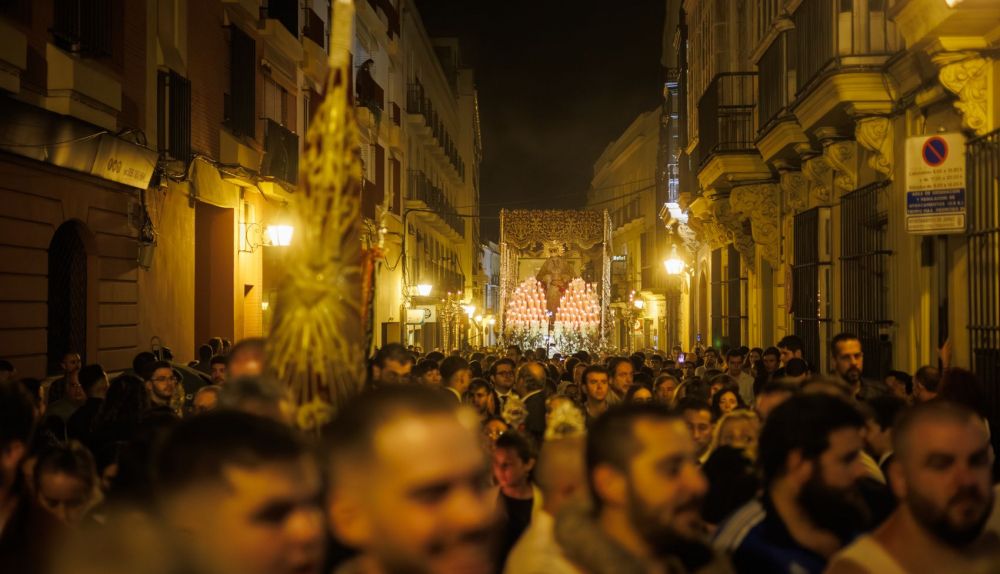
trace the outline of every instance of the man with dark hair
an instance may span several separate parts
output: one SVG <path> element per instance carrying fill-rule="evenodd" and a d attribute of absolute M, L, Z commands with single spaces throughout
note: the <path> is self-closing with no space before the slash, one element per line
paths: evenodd
<path fill-rule="evenodd" d="M 355 561 L 359 571 L 386 572 L 406 571 L 436 573 L 486 573 L 495 571 L 491 559 L 491 536 L 494 526 L 495 491 L 489 488 L 489 472 L 480 446 L 477 419 L 448 397 L 422 386 L 406 385 L 383 388 L 363 394 L 339 411 L 328 432 L 329 482 L 328 513 L 331 530 L 338 540 L 362 553 Z M 343 565 L 347 572 L 355 563 Z"/>
<path fill-rule="evenodd" d="M 806 361 L 800 358 L 791 358 L 784 366 L 779 368 L 775 373 L 772 380 L 794 385 L 800 385 L 806 382 L 812 374 Z"/>
<path fill-rule="evenodd" d="M 231 381 L 244 376 L 260 376 L 265 370 L 265 353 L 266 341 L 262 338 L 253 337 L 241 340 L 233 346 L 228 354 L 227 373 L 226 379 Z"/>
<path fill-rule="evenodd" d="M 0 572 L 39 574 L 49 571 L 47 562 L 53 554 L 52 541 L 59 533 L 59 526 L 56 520 L 33 502 L 20 466 L 28 454 L 35 428 L 35 409 L 30 395 L 19 383 L 11 381 L 0 382 Z"/>
<path fill-rule="evenodd" d="M 938 393 L 941 379 L 941 374 L 939 370 L 932 366 L 925 366 L 918 369 L 913 377 L 913 396 L 916 403 L 927 402 L 936 398 Z"/>
<path fill-rule="evenodd" d="M 893 444 L 896 461 L 890 467 L 892 489 L 899 503 L 898 507 L 874 533 L 857 539 L 833 559 L 827 572 L 834 574 L 877 574 L 897 572 L 995 572 L 996 562 L 990 568 L 979 562 L 987 553 L 994 553 L 999 542 L 995 532 L 983 534 L 994 503 L 991 470 L 993 459 L 988 432 L 981 417 L 966 407 L 942 400 L 919 405 L 905 413 L 895 426 Z"/>
<path fill-rule="evenodd" d="M 441 383 L 441 376 L 438 363 L 434 361 L 424 358 L 417 362 L 410 373 L 411 381 L 428 386 L 439 386 Z"/>
<path fill-rule="evenodd" d="M 856 335 L 849 333 L 839 333 L 832 338 L 830 345 L 831 359 L 836 375 L 852 388 L 852 396 L 859 400 L 867 400 L 887 393 L 881 381 L 874 381 L 863 378 L 864 362 L 864 355 L 861 342 Z"/>
<path fill-rule="evenodd" d="M 515 395 L 514 388 L 516 364 L 512 359 L 506 358 L 501 358 L 494 362 L 490 369 L 490 379 L 497 394 L 500 400 L 499 408 L 502 409 L 506 402 L 510 397 Z"/>
<path fill-rule="evenodd" d="M 712 347 L 708 347 L 704 352 L 703 363 L 695 369 L 695 375 L 699 377 L 705 377 L 705 372 L 720 368 L 720 358 L 718 350 Z"/>
<path fill-rule="evenodd" d="M 507 347 L 505 357 L 512 360 L 517 364 L 519 364 L 522 358 L 522 352 L 519 346 L 515 345 L 511 345 Z"/>
<path fill-rule="evenodd" d="M 867 474 L 860 459 L 865 421 L 853 404 L 840 397 L 822 393 L 800 395 L 786 400 L 771 412 L 761 433 L 758 448 L 758 461 L 762 471 L 764 490 L 762 499 L 746 504 L 721 525 L 715 540 L 716 548 L 730 552 L 736 570 L 741 573 L 786 572 L 821 573 L 829 559 L 867 525 L 868 511 L 858 487 L 859 481 Z"/>
<path fill-rule="evenodd" d="M 154 456 L 154 490 L 157 510 L 169 533 L 176 536 L 174 547 L 183 550 L 195 571 L 208 574 L 238 572 L 268 574 L 320 574 L 323 568 L 324 520 L 321 505 L 321 477 L 318 465 L 309 455 L 308 448 L 290 428 L 273 421 L 237 411 L 217 411 L 184 420 L 170 432 Z"/>
<path fill-rule="evenodd" d="M 396 384 L 409 382 L 410 373 L 414 364 L 413 356 L 404 346 L 398 343 L 388 343 L 380 348 L 374 358 L 372 370 L 372 379 L 374 384 Z"/>
<path fill-rule="evenodd" d="M 776 347 L 768 347 L 763 352 L 761 358 L 761 362 L 765 372 L 769 375 L 773 375 L 781 365 L 781 355 L 780 350 Z"/>
<path fill-rule="evenodd" d="M 170 409 L 175 396 L 179 379 L 171 364 L 166 361 L 156 361 L 147 367 L 148 372 L 145 376 L 147 390 L 149 394 L 151 407 Z"/>
<path fill-rule="evenodd" d="M 884 375 L 883 382 L 892 394 L 908 402 L 913 395 L 913 388 L 912 377 L 906 372 L 895 370 L 890 370 Z"/>
<path fill-rule="evenodd" d="M 629 359 L 622 357 L 613 357 L 608 362 L 608 368 L 610 379 L 611 395 L 609 395 L 609 404 L 613 404 L 622 401 L 633 383 L 635 369 L 633 364 Z"/>
<path fill-rule="evenodd" d="M 594 422 L 586 436 L 586 463 L 587 479 L 593 503 L 593 509 L 568 507 L 556 519 L 556 537 L 567 558 L 583 570 L 595 574 L 608 572 L 695 571 L 710 565 L 716 558 L 710 547 L 702 541 L 700 505 L 708 486 L 698 467 L 693 444 L 682 420 L 670 414 L 665 406 L 652 403 L 625 403 L 611 408 Z"/>
<path fill-rule="evenodd" d="M 78 379 L 82 388 L 87 397 L 86 402 L 75 411 L 69 418 L 66 425 L 67 435 L 71 438 L 87 443 L 91 430 L 91 423 L 103 404 L 109 385 L 109 380 L 102 366 L 98 364 L 91 364 L 81 368 Z"/>
<path fill-rule="evenodd" d="M 228 362 L 227 357 L 220 355 L 214 355 L 209 362 L 209 369 L 208 373 L 210 377 L 212 385 L 223 385 L 226 383 L 227 365 Z"/>
<path fill-rule="evenodd" d="M 688 428 L 691 438 L 695 445 L 698 462 L 702 464 L 706 461 L 710 453 L 709 448 L 711 444 L 713 432 L 712 411 L 710 404 L 706 401 L 691 397 L 686 397 L 678 402 L 675 411 L 681 416 Z"/>
<path fill-rule="evenodd" d="M 531 361 L 525 363 L 518 369 L 515 382 L 515 389 L 524 403 L 527 413 L 527 417 L 525 421 L 525 429 L 540 443 L 544 435 L 545 429 L 545 402 L 546 398 L 545 389 L 547 372 L 544 366 L 538 362 Z"/>
<path fill-rule="evenodd" d="M 803 354 L 804 342 L 798 335 L 787 335 L 781 339 L 777 345 L 779 352 L 782 365 L 787 365 L 788 361 L 794 358 L 805 359 Z"/>
<path fill-rule="evenodd" d="M 798 384 L 781 381 L 773 381 L 765 384 L 755 398 L 754 409 L 763 422 L 765 422 L 771 411 L 786 400 L 797 394 L 799 390 Z"/>
<path fill-rule="evenodd" d="M 874 398 L 867 402 L 866 431 L 865 439 L 867 452 L 873 457 L 886 480 L 890 479 L 888 470 L 893 454 L 893 429 L 897 418 L 904 412 L 907 407 L 906 401 L 894 395 L 888 395 Z"/>
<path fill-rule="evenodd" d="M 607 400 L 610 393 L 609 384 L 609 374 L 607 369 L 599 365 L 590 365 L 585 368 L 582 374 L 582 389 L 586 399 L 584 407 L 584 414 L 588 422 L 595 420 L 599 415 L 606 411 L 609 405 Z"/>
<path fill-rule="evenodd" d="M 654 377 L 659 375 L 662 368 L 664 364 L 664 360 L 663 356 L 657 353 L 655 353 L 650 356 L 649 361 L 649 365 L 653 372 Z"/>
<path fill-rule="evenodd" d="M 440 370 L 443 386 L 461 403 L 464 395 L 471 382 L 471 371 L 468 362 L 462 357 L 453 355 L 446 358 L 441 362 Z"/>
<path fill-rule="evenodd" d="M 753 390 L 754 378 L 743 369 L 745 361 L 745 354 L 739 349 L 729 350 L 726 356 L 726 361 L 727 365 L 726 373 L 737 383 L 740 395 L 746 405 L 752 405 L 754 396 Z"/>

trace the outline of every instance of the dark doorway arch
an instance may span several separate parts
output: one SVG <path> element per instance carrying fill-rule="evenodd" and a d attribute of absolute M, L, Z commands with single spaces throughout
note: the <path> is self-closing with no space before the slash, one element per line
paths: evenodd
<path fill-rule="evenodd" d="M 49 374 L 61 372 L 60 362 L 67 352 L 74 351 L 85 357 L 87 349 L 88 265 L 85 239 L 87 231 L 83 224 L 77 221 L 68 221 L 57 229 L 50 243 L 48 251 L 48 300 L 47 337 L 47 366 Z"/>

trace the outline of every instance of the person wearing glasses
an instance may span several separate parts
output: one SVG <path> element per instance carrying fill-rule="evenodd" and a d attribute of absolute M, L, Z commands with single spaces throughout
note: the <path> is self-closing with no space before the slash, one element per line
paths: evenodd
<path fill-rule="evenodd" d="M 172 404 L 177 388 L 179 380 L 171 364 L 166 361 L 157 361 L 150 366 L 149 373 L 146 382 L 146 387 L 149 392 L 151 407 L 156 408 L 164 407 L 168 409 L 172 409 Z"/>
<path fill-rule="evenodd" d="M 491 381 L 500 403 L 498 407 L 501 411 L 508 398 L 516 395 L 513 389 L 515 381 L 515 364 L 513 360 L 508 358 L 502 358 L 491 364 L 490 375 Z"/>

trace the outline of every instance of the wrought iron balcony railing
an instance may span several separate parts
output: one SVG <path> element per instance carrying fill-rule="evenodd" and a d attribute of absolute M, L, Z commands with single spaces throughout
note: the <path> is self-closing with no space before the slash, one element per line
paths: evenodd
<path fill-rule="evenodd" d="M 698 104 L 698 118 L 700 161 L 702 165 L 714 154 L 748 152 L 755 150 L 754 142 L 755 130 L 754 115 L 756 102 L 757 74 L 751 72 L 719 73 L 709 85 Z"/>
<path fill-rule="evenodd" d="M 416 170 L 409 170 L 409 199 L 421 201 L 457 233 L 461 236 L 465 235 L 464 223 L 458 213 L 447 198 L 443 190 L 432 183 L 422 171 Z"/>

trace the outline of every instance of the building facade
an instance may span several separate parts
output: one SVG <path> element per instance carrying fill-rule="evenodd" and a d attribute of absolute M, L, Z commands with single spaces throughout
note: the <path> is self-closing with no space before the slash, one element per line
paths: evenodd
<path fill-rule="evenodd" d="M 159 345 L 170 347 L 177 361 L 193 360 L 198 346 L 214 336 L 234 340 L 267 334 L 282 272 L 282 246 L 295 239 L 285 206 L 294 199 L 303 137 L 321 100 L 326 74 L 329 0 L 158 0 L 83 2 L 14 0 L 0 4 L 0 172 L 0 317 L 0 355 L 11 360 L 23 375 L 41 377 L 56 373 L 62 354 L 72 350 L 112 371 L 129 367 L 135 354 Z M 375 308 L 376 344 L 400 339 L 399 319 L 404 299 L 403 224 L 413 200 L 437 209 L 440 189 L 458 214 L 477 215 L 480 146 L 472 72 L 461 69 L 455 48 L 450 58 L 426 36 L 415 9 L 396 0 L 373 0 L 356 4 L 353 91 L 359 113 L 365 174 L 362 204 L 368 246 L 383 245 Z M 437 283 L 437 289 L 471 290 L 479 223 L 472 217 L 419 220 L 410 215 L 410 266 Z M 427 75 L 443 117 L 419 127 L 406 106 L 417 76 Z"/>
<path fill-rule="evenodd" d="M 829 367 L 828 341 L 841 330 L 859 335 L 865 352 L 865 377 L 878 378 L 891 368 L 912 372 L 922 365 L 937 363 L 939 346 L 950 340 L 955 364 L 974 368 L 988 385 L 994 412 L 1000 412 L 997 372 L 1000 342 L 995 336 L 999 296 L 996 242 L 997 144 L 999 4 L 986 0 L 774 0 L 750 1 L 684 0 L 681 23 L 669 32 L 681 57 L 681 91 L 687 108 L 679 199 L 695 237 L 687 280 L 692 290 L 690 344 L 700 331 L 710 343 L 725 346 L 772 344 L 792 332 L 804 338 L 807 358 L 825 372 Z M 951 152 L 964 155 L 966 224 L 946 229 L 912 222 L 914 196 L 908 196 L 908 174 L 921 160 L 920 143 L 935 135 L 962 144 Z"/>

